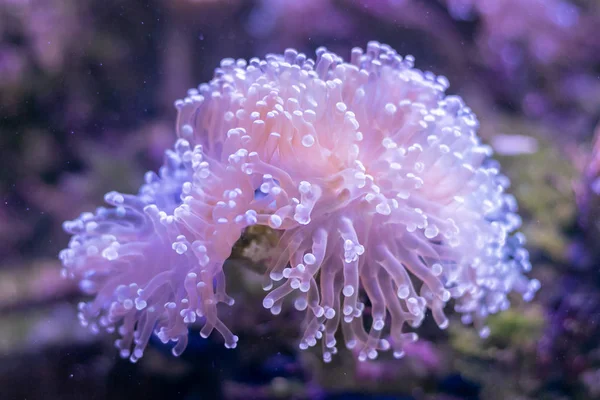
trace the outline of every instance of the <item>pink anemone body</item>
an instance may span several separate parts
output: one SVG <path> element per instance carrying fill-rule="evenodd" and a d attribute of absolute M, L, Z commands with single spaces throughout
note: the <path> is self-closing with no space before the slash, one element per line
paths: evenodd
<path fill-rule="evenodd" d="M 520 225 L 515 199 L 504 192 L 509 183 L 490 156 L 493 151 L 476 136 L 477 118 L 458 96 L 446 96 L 447 78 L 414 69 L 412 56 L 401 57 L 387 45 L 370 42 L 365 50 L 353 49 L 349 63 L 320 47 L 315 61 L 289 48 L 283 55 L 269 55 L 263 60 L 223 60 L 212 81 L 189 90 L 187 98 L 176 102 L 178 140 L 159 176 L 149 176 L 138 197 L 111 193 L 106 200 L 117 208 L 88 213 L 64 226 L 75 235 L 69 248 L 61 253 L 66 275 L 76 277 L 95 299 L 80 306 L 82 323 L 113 330 L 118 325 L 121 354 L 137 361 L 154 331 L 163 342 L 177 341 L 173 351 L 177 356 L 186 348 L 188 324 L 203 322 L 202 335 L 206 337 L 215 329 L 223 336 L 227 347 L 235 347 L 238 340 L 218 317 L 217 303 L 234 304 L 226 294 L 223 264 L 246 227 L 262 224 L 280 232 L 279 244 L 265 274 L 263 305 L 276 315 L 287 301 L 305 315 L 300 348 L 312 347 L 321 339 L 325 362 L 337 352 L 336 333 L 341 328 L 346 347 L 354 349 L 360 360 L 376 358 L 379 351 L 391 350 L 396 357 L 402 357 L 405 343 L 418 339 L 414 332 L 406 332 L 405 325 L 418 328 L 429 309 L 440 329 L 449 325 L 443 308 L 451 301 L 465 323 L 473 323 L 483 337 L 488 334 L 485 317 L 509 307 L 508 293 L 515 291 L 529 301 L 540 285 L 523 274 L 531 269 L 522 234 L 514 232 Z"/>

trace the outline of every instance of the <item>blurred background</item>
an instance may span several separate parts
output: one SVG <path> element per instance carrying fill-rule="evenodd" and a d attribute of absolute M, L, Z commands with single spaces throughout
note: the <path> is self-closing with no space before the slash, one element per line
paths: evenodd
<path fill-rule="evenodd" d="M 593 140 L 600 113 L 600 2 L 593 0 L 0 0 L 0 339 L 0 399 L 357 399 L 599 399 L 600 393 L 600 141 Z M 261 307 L 261 294 L 251 275 L 233 275 L 232 292 L 238 301 L 232 310 L 240 345 L 234 352 L 196 335 L 182 358 L 173 358 L 167 349 L 154 342 L 137 365 L 119 359 L 109 334 L 95 336 L 78 326 L 75 305 L 80 297 L 73 283 L 61 279 L 57 253 L 68 244 L 60 224 L 100 205 L 106 191 L 136 192 L 146 170 L 160 167 L 164 150 L 174 142 L 174 103 L 189 88 L 211 79 L 213 69 L 223 57 L 248 58 L 293 47 L 312 56 L 316 48 L 323 45 L 347 58 L 352 47 L 365 46 L 369 39 L 387 43 L 401 54 L 414 54 L 417 68 L 448 76 L 451 83 L 450 93 L 462 96 L 481 120 L 480 136 L 495 149 L 519 202 L 534 269 L 532 274 L 543 286 L 533 303 L 520 304 L 490 320 L 491 336 L 482 341 L 472 329 L 454 321 L 444 333 L 427 321 L 419 331 L 422 339 L 410 348 L 402 361 L 384 358 L 357 364 L 346 350 L 325 366 L 318 353 L 298 352 L 294 313 L 274 319 Z"/>

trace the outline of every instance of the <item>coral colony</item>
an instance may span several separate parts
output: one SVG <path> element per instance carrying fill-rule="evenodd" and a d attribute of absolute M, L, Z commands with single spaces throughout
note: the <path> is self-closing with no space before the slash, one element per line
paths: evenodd
<path fill-rule="evenodd" d="M 354 349 L 360 360 L 374 359 L 380 351 L 392 350 L 394 357 L 402 357 L 405 344 L 418 338 L 404 327 L 419 327 L 428 309 L 441 330 L 449 324 L 443 309 L 450 301 L 465 323 L 473 323 L 483 338 L 490 332 L 484 323 L 487 315 L 509 308 L 508 293 L 515 291 L 530 301 L 540 284 L 523 276 L 530 268 L 522 234 L 513 232 L 520 226 L 515 199 L 504 192 L 509 183 L 490 156 L 492 151 L 477 138 L 477 118 L 458 96 L 446 96 L 447 78 L 413 68 L 412 56 L 401 57 L 387 45 L 370 42 L 365 50 L 353 48 L 349 62 L 321 47 L 315 61 L 289 48 L 283 55 L 269 55 L 263 60 L 223 60 L 212 81 L 190 90 L 186 98 L 176 102 L 178 139 L 158 174 L 149 171 L 137 196 L 111 192 L 104 197 L 110 208 L 99 208 L 63 225 L 73 235 L 68 248 L 60 253 L 65 276 L 79 280 L 81 289 L 95 298 L 79 305 L 81 323 L 95 331 L 119 332 L 116 344 L 122 357 L 139 360 L 153 332 L 164 342 L 174 341 L 173 355 L 180 355 L 187 346 L 189 325 L 200 324 L 202 338 L 217 330 L 228 348 L 236 347 L 238 339 L 218 317 L 217 303 L 235 304 L 226 293 L 223 266 L 237 240 L 249 226 L 264 225 L 280 233 L 279 244 L 265 274 L 264 306 L 277 316 L 286 302 L 305 314 L 300 345 L 303 350 L 321 341 L 326 362 L 337 352 L 336 333 L 340 328 L 347 348 Z"/>

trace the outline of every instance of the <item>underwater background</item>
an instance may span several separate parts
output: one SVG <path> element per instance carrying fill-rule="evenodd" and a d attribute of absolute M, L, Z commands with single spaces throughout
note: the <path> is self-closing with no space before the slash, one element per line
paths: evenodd
<path fill-rule="evenodd" d="M 0 399 L 489 399 L 600 399 L 600 138 L 600 59 L 600 2 L 591 0 L 153 0 L 0 0 L 0 309 Z M 262 306 L 263 290 L 248 277 L 253 267 L 228 276 L 228 288 L 236 299 L 235 307 L 225 310 L 243 344 L 230 351 L 213 335 L 206 339 L 192 333 L 186 351 L 178 359 L 154 336 L 141 360 L 134 364 L 120 358 L 110 334 L 94 334 L 79 325 L 76 304 L 84 298 L 75 282 L 63 279 L 58 254 L 69 242 L 61 224 L 101 205 L 104 193 L 114 190 L 135 194 L 146 170 L 157 170 L 175 139 L 175 102 L 188 88 L 210 80 L 221 59 L 262 57 L 292 47 L 311 56 L 320 45 L 347 58 L 352 48 L 374 40 L 388 44 L 402 55 L 414 55 L 416 67 L 446 76 L 451 84 L 446 93 L 460 95 L 480 120 L 479 137 L 493 148 L 517 200 L 532 267 L 531 274 L 542 286 L 531 303 L 514 298 L 510 309 L 489 318 L 489 336 L 483 339 L 449 310 L 450 327 L 442 332 L 429 317 L 418 330 L 421 339 L 407 348 L 402 360 L 385 357 L 360 363 L 344 348 L 326 365 L 318 352 L 298 350 L 299 328 L 294 309 L 275 319 Z"/>

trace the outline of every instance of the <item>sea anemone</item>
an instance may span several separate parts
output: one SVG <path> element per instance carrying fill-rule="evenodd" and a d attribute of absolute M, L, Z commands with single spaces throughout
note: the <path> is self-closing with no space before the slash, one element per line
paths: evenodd
<path fill-rule="evenodd" d="M 514 231 L 520 226 L 514 197 L 504 192 L 509 183 L 490 156 L 493 152 L 477 138 L 477 118 L 458 96 L 446 96 L 447 78 L 413 68 L 412 56 L 401 57 L 387 45 L 370 42 L 365 51 L 353 48 L 349 64 L 324 48 L 318 48 L 316 62 L 290 48 L 282 55 L 269 55 L 263 60 L 223 60 L 212 81 L 190 90 L 186 98 L 176 102 L 178 139 L 158 177 L 150 172 L 138 196 L 109 193 L 105 200 L 116 208 L 96 210 L 64 225 L 73 236 L 69 248 L 61 253 L 65 275 L 81 280 L 81 287 L 96 299 L 80 305 L 80 320 L 94 329 L 118 330 L 121 355 L 134 361 L 140 358 L 152 332 L 165 342 L 177 341 L 172 353 L 178 355 L 186 348 L 188 324 L 203 323 L 201 335 L 207 337 L 215 328 L 224 338 L 226 347 L 236 347 L 237 339 L 217 316 L 217 303 L 234 304 L 225 293 L 224 263 L 247 226 L 264 225 L 279 233 L 279 243 L 266 271 L 264 307 L 279 315 L 286 299 L 305 314 L 300 349 L 311 347 L 321 338 L 325 362 L 336 353 L 336 333 L 341 325 L 346 347 L 354 348 L 360 360 L 374 359 L 380 350 L 392 350 L 395 357 L 402 357 L 404 344 L 417 339 L 416 333 L 404 331 L 404 324 L 419 327 L 429 309 L 440 329 L 449 325 L 443 308 L 450 301 L 465 323 L 472 323 L 486 337 L 485 317 L 509 307 L 508 293 L 515 291 L 529 301 L 540 284 L 523 276 L 530 268 L 523 235 Z"/>

